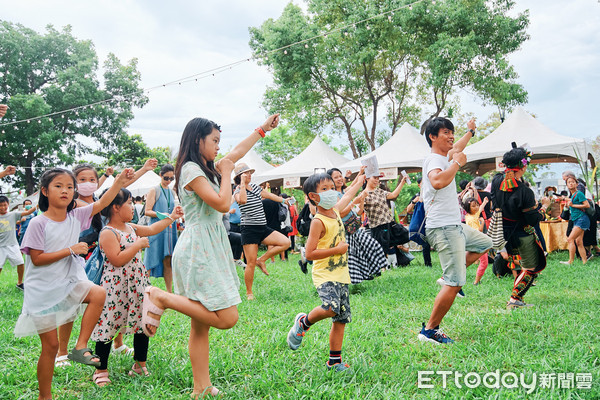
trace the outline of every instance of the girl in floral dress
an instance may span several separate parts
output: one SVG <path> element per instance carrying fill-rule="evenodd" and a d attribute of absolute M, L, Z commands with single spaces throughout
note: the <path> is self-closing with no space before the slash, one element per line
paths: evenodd
<path fill-rule="evenodd" d="M 142 325 L 148 336 L 154 335 L 159 324 L 159 319 L 165 308 L 171 308 L 192 318 L 189 347 L 194 382 L 193 399 L 207 395 L 218 396 L 221 392 L 212 385 L 209 372 L 209 331 L 211 327 L 219 329 L 231 329 L 238 321 L 237 305 L 241 302 L 239 291 L 240 284 L 226 230 L 222 222 L 222 214 L 230 210 L 232 196 L 231 175 L 235 162 L 244 156 L 261 137 L 277 126 L 279 114 L 271 116 L 216 164 L 215 159 L 219 152 L 220 127 L 213 122 L 203 118 L 195 118 L 187 124 L 181 139 L 175 173 L 178 195 L 186 215 L 186 228 L 178 240 L 173 257 L 173 271 L 174 295 L 153 287 L 147 287 L 144 299 Z"/>
<path fill-rule="evenodd" d="M 100 360 L 100 364 L 93 376 L 94 381 L 99 387 L 110 383 L 107 367 L 112 342 L 118 332 L 134 335 L 134 363 L 128 375 L 149 375 L 146 365 L 149 338 L 144 334 L 141 326 L 143 293 L 149 283 L 148 272 L 141 260 L 141 249 L 149 247 L 149 241 L 147 237 L 159 233 L 183 215 L 181 207 L 175 207 L 170 216 L 162 215 L 163 219 L 149 226 L 134 225 L 128 223 L 133 217 L 133 201 L 131 193 L 126 189 L 121 189 L 110 205 L 101 212 L 108 219 L 108 223 L 101 231 L 99 237 L 100 250 L 104 258 L 104 268 L 101 285 L 106 291 L 106 298 L 100 318 L 92 334 L 92 340 L 96 341 L 96 352 Z"/>

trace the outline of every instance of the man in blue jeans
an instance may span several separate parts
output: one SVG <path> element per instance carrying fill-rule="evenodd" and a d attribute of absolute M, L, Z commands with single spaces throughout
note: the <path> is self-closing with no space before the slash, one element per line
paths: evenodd
<path fill-rule="evenodd" d="M 418 336 L 419 340 L 439 344 L 453 343 L 453 340 L 446 336 L 438 326 L 452 305 L 456 296 L 466 282 L 466 267 L 474 262 L 492 247 L 492 240 L 482 233 L 461 223 L 461 218 L 456 188 L 455 175 L 466 163 L 467 159 L 463 151 L 469 141 L 474 135 L 476 126 L 474 120 L 468 121 L 469 132 L 454 144 L 454 127 L 451 121 L 445 118 L 438 117 L 430 120 L 425 132 L 426 139 L 432 151 L 424 160 L 422 174 L 422 189 L 426 218 L 426 237 L 432 248 L 437 251 L 443 272 L 443 285 L 435 300 L 433 309 L 427 324 L 423 323 L 422 329 Z"/>

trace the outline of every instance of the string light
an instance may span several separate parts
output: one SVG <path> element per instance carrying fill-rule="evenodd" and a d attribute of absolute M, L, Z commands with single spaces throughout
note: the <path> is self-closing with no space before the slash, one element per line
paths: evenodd
<path fill-rule="evenodd" d="M 287 49 L 294 46 L 304 44 L 304 48 L 309 48 L 308 42 L 321 38 L 325 39 L 330 34 L 338 32 L 342 32 L 347 36 L 350 34 L 345 29 L 357 27 L 355 26 L 387 15 L 389 21 L 392 22 L 392 17 L 395 11 L 407 8 L 412 11 L 414 5 L 427 0 L 416 0 L 410 4 L 401 6 L 394 9 L 382 12 L 378 14 L 353 23 L 336 28 L 324 33 L 275 49 L 266 52 L 262 58 L 268 62 L 270 54 L 283 50 L 286 55 L 288 54 Z M 233 68 L 246 62 L 250 62 L 250 58 L 244 58 L 244 59 L 179 79 L 142 90 L 142 93 L 148 93 L 154 90 L 177 84 L 179 85 L 190 82 L 196 82 L 200 79 L 206 78 Z M 75 111 L 75 115 L 79 116 L 78 110 L 85 110 L 86 106 L 91 109 L 94 105 L 109 103 L 118 100 L 115 98 L 110 98 L 92 103 L 88 105 L 74 107 L 25 120 L 2 123 L 0 127 L 9 126 L 14 126 L 18 129 L 16 125 L 25 122 L 30 123 L 31 120 L 39 120 L 43 118 L 48 118 L 59 115 L 64 119 L 66 113 Z M 132 97 L 136 94 L 123 95 L 123 101 L 130 101 L 134 99 L 127 100 L 126 97 Z M 367 24 L 365 29 L 370 30 L 371 26 Z M 432 0 L 432 4 L 435 4 L 435 0 Z M 11 74 L 7 70 L 6 75 Z"/>

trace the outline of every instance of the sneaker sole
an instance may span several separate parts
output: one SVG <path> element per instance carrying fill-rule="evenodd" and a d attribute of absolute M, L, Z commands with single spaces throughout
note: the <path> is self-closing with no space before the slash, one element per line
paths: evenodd
<path fill-rule="evenodd" d="M 443 344 L 433 339 L 429 338 L 426 336 L 420 333 L 418 335 L 418 340 L 422 342 L 428 342 L 433 343 L 439 345 Z"/>
<path fill-rule="evenodd" d="M 288 345 L 291 350 L 297 350 L 300 346 L 301 343 L 294 347 L 290 340 L 290 337 L 294 337 L 295 333 L 295 329 L 294 329 L 298 320 L 305 313 L 298 313 L 295 318 L 294 320 L 294 324 L 293 325 L 289 331 L 286 340 Z"/>

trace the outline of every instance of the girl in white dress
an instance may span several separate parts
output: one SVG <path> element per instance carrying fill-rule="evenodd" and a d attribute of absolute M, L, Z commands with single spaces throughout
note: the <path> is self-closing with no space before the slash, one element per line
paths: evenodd
<path fill-rule="evenodd" d="M 72 172 L 61 168 L 55 168 L 44 173 L 41 177 L 39 207 L 43 214 L 32 219 L 22 242 L 21 249 L 27 256 L 24 282 L 27 288 L 24 294 L 23 308 L 15 328 L 15 336 L 20 337 L 39 334 L 43 348 L 36 367 L 39 387 L 39 399 L 51 399 L 51 385 L 55 359 L 58 349 L 57 327 L 74 320 L 87 303 L 81 324 L 80 334 L 75 347 L 68 356 L 70 360 L 90 365 L 99 366 L 99 360 L 86 345 L 99 317 L 105 300 L 105 290 L 88 280 L 83 265 L 83 259 L 77 254 L 88 254 L 88 244 L 78 241 L 80 232 L 88 228 L 92 217 L 108 205 L 124 185 L 133 178 L 133 170 L 127 169 L 117 177 L 112 187 L 102 199 L 85 207 L 77 207 L 74 199 L 76 180 Z"/>

